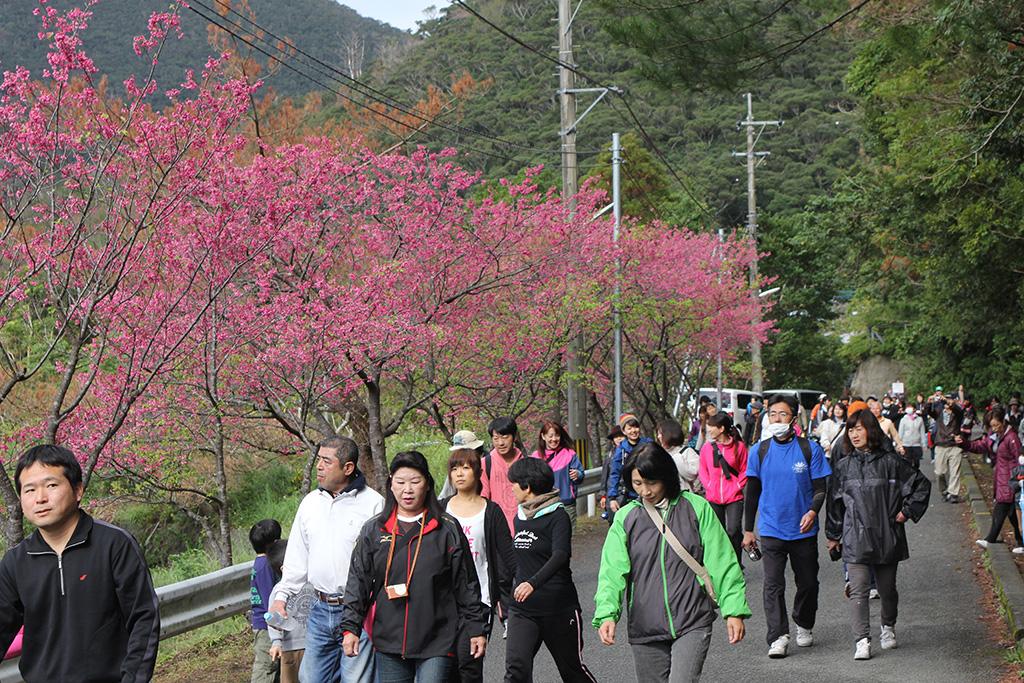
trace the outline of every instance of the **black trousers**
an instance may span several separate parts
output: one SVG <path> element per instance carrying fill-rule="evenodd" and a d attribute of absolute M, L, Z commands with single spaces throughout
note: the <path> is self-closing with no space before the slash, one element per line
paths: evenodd
<path fill-rule="evenodd" d="M 743 562 L 742 537 L 743 500 L 725 504 L 710 503 L 732 544 L 739 563 L 742 568 Z"/>
<path fill-rule="evenodd" d="M 905 449 L 905 457 L 915 469 L 919 469 L 921 460 L 923 455 L 923 448 L 919 446 L 907 446 Z"/>
<path fill-rule="evenodd" d="M 508 622 L 508 635 L 506 643 L 506 683 L 532 683 L 534 659 L 542 643 L 547 647 L 557 667 L 562 681 L 568 683 L 597 683 L 595 678 L 582 661 L 583 638 L 582 634 L 584 626 L 579 608 L 571 608 L 566 611 L 551 616 L 535 616 L 525 615 L 514 609 L 510 610 Z"/>
<path fill-rule="evenodd" d="M 989 543 L 999 541 L 999 536 L 1005 521 L 1009 519 L 1013 531 L 1017 546 L 1024 546 L 1021 531 L 1016 515 L 1016 505 L 1011 502 L 1004 503 L 996 502 L 993 505 L 991 526 L 986 539 Z"/>
<path fill-rule="evenodd" d="M 484 657 L 473 658 L 470 652 L 470 638 L 479 633 L 471 634 L 465 623 L 459 629 L 455 645 L 455 661 L 449 670 L 448 683 L 483 683 L 483 671 Z"/>
<path fill-rule="evenodd" d="M 767 641 L 769 645 L 783 635 L 789 633 L 785 594 L 786 583 L 785 568 L 788 559 L 794 575 L 796 587 L 792 617 L 794 622 L 801 627 L 811 630 L 815 623 L 819 591 L 818 572 L 819 571 L 817 537 L 789 541 L 771 537 L 761 536 L 761 545 L 764 576 L 763 598 L 765 614 L 768 627 Z"/>

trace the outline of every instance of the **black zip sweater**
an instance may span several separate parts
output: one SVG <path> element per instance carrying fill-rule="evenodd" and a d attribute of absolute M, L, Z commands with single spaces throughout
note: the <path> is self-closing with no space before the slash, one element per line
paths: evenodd
<path fill-rule="evenodd" d="M 488 619 L 487 635 L 489 635 L 493 612 L 501 603 L 503 610 L 506 615 L 512 600 L 512 580 L 515 573 L 515 558 L 512 545 L 512 538 L 503 512 L 499 506 L 491 500 L 485 499 L 486 503 L 484 518 L 489 596 L 492 609 Z M 440 508 L 445 511 L 452 496 L 440 500 Z"/>
<path fill-rule="evenodd" d="M 7 553 L 0 564 L 0 651 L 6 651 L 22 624 L 25 628 L 20 670 L 26 682 L 59 681 L 63 683 L 142 683 L 152 679 L 160 631 L 158 601 L 139 545 L 127 532 L 80 512 L 80 519 L 62 555 L 58 556 L 37 531 Z"/>
<path fill-rule="evenodd" d="M 374 650 L 411 659 L 423 659 L 440 656 L 454 656 L 454 647 L 460 623 L 467 623 L 471 636 L 485 635 L 488 620 L 486 607 L 480 599 L 480 588 L 466 538 L 456 520 L 445 513 L 438 519 L 426 512 L 422 546 L 411 580 L 406 577 L 421 536 L 419 522 L 402 529 L 394 512 L 386 520 L 380 515 L 369 520 L 363 527 L 354 549 L 345 594 L 345 606 L 341 626 L 343 631 L 358 634 L 371 605 L 376 605 L 372 634 Z M 384 586 L 406 582 L 409 596 L 389 600 Z M 397 534 L 390 576 L 385 580 L 385 571 L 392 534 Z"/>

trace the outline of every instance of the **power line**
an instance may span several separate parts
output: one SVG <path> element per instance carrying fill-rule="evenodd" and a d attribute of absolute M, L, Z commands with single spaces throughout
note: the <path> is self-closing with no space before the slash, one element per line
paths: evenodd
<path fill-rule="evenodd" d="M 284 67 L 324 89 L 357 106 L 365 109 L 377 116 L 383 118 L 414 132 L 419 131 L 418 127 L 394 117 L 387 113 L 378 110 L 345 94 L 296 67 L 287 61 L 267 51 L 247 38 L 232 31 L 197 9 L 193 5 L 202 3 L 194 0 L 189 4 L 188 9 L 212 24 L 243 42 L 255 50 Z M 513 163 L 521 163 L 521 160 L 491 151 L 484 150 L 466 145 L 459 145 L 462 149 L 467 150 Z M 435 120 L 428 120 L 424 123 L 434 123 L 440 127 L 446 127 Z"/>
<path fill-rule="evenodd" d="M 696 194 L 670 163 L 666 156 L 647 131 L 626 98 L 625 93 L 604 83 L 599 79 L 581 70 L 575 65 L 569 64 L 544 52 L 529 44 L 486 17 L 462 0 L 454 0 L 454 2 L 475 17 L 521 47 L 561 67 L 569 70 L 599 87 L 610 90 L 621 98 L 633 127 L 651 148 L 661 162 L 690 198 L 705 215 L 713 215 L 709 207 Z M 608 102 L 616 112 L 623 116 L 615 107 L 612 100 Z"/>
<path fill-rule="evenodd" d="M 278 43 L 284 44 L 313 63 L 303 62 L 303 66 L 315 69 L 319 73 L 351 89 L 370 100 L 397 110 L 422 122 L 432 124 L 456 134 L 460 134 L 483 138 L 498 144 L 523 150 L 545 154 L 557 154 L 556 150 L 533 147 L 505 139 L 488 132 L 483 132 L 455 124 L 445 124 L 418 112 L 414 108 L 399 101 L 376 88 L 349 75 L 272 32 L 252 19 L 236 11 L 224 0 L 212 0 L 254 27 L 258 31 L 277 41 L 276 43 L 231 19 L 221 15 L 200 0 L 194 0 L 194 3 L 217 15 L 233 26 L 288 57 L 288 51 L 278 47 Z M 222 29 L 252 46 L 252 42 L 212 21 L 208 17 L 204 17 Z M 332 74 L 324 73 L 323 69 L 327 69 Z M 352 102 L 352 98 L 345 98 Z"/>

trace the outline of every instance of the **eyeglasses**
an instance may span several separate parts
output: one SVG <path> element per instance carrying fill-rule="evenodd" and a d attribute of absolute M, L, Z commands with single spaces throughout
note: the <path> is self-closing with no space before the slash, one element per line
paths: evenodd
<path fill-rule="evenodd" d="M 792 419 L 792 414 L 787 412 L 774 411 L 770 411 L 768 414 L 769 418 L 780 418 L 786 420 Z"/>

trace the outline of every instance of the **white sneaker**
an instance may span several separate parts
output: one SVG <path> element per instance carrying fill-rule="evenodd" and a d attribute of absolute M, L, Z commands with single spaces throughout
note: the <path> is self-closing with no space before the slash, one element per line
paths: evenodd
<path fill-rule="evenodd" d="M 869 638 L 864 638 L 857 641 L 854 658 L 856 660 L 867 660 L 871 658 L 871 647 Z"/>
<path fill-rule="evenodd" d="M 813 637 L 812 630 L 797 626 L 796 645 L 800 647 L 808 647 L 813 645 Z"/>
<path fill-rule="evenodd" d="M 983 549 L 987 549 L 989 545 L 988 541 L 983 539 L 979 539 L 974 542 Z"/>
<path fill-rule="evenodd" d="M 770 646 L 768 652 L 768 656 L 771 658 L 783 658 L 787 656 L 790 639 L 789 634 L 784 634 L 775 640 Z"/>
<path fill-rule="evenodd" d="M 1010 551 L 1014 554 L 1019 555 L 1024 555 L 1024 547 L 1019 546 L 1014 548 Z"/>
<path fill-rule="evenodd" d="M 880 644 L 881 650 L 889 650 L 897 648 L 897 642 L 893 626 L 881 625 Z"/>
<path fill-rule="evenodd" d="M 874 600 L 880 599 L 880 595 L 877 589 L 875 588 L 871 588 L 869 592 L 869 599 Z"/>

